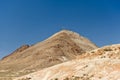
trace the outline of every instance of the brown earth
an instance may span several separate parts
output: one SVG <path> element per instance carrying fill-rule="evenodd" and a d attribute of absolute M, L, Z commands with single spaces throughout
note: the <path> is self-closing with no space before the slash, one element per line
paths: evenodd
<path fill-rule="evenodd" d="M 96 49 L 85 53 L 81 55 L 76 57 L 76 59 L 56 65 L 42 70 L 29 74 L 15 79 L 13 80 L 120 80 L 120 44 L 118 44 L 116 45 L 107 46 L 100 48 Z"/>
<path fill-rule="evenodd" d="M 7 76 L 8 78 L 20 76 L 37 71 L 38 70 L 52 66 L 57 64 L 71 60 L 76 58 L 76 56 L 81 55 L 81 54 L 87 52 L 85 51 L 90 51 L 97 48 L 95 44 L 94 44 L 86 38 L 85 38 L 74 32 L 66 30 L 63 30 L 55 34 L 51 37 L 44 41 L 38 43 L 31 46 L 27 45 L 24 45 L 16 50 L 11 54 L 5 57 L 1 60 L 0 61 L 0 79 L 4 80 Z"/>

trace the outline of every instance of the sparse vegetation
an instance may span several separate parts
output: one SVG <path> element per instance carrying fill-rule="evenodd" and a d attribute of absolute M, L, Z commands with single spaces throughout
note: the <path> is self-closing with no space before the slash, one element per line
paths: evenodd
<path fill-rule="evenodd" d="M 55 78 L 55 80 L 58 80 L 58 78 Z"/>
<path fill-rule="evenodd" d="M 105 58 L 107 56 L 101 56 L 101 58 Z"/>
<path fill-rule="evenodd" d="M 32 78 L 29 77 L 25 77 L 27 78 L 17 79 L 20 80 L 30 80 Z"/>
<path fill-rule="evenodd" d="M 96 53 L 93 51 L 91 51 L 91 53 Z"/>
<path fill-rule="evenodd" d="M 92 77 L 94 77 L 94 75 L 83 74 L 83 76 L 77 76 L 67 77 L 62 80 L 91 80 Z M 50 79 L 53 80 L 57 80 L 55 79 L 59 80 L 61 79 L 56 78 L 54 79 Z"/>
<path fill-rule="evenodd" d="M 112 51 L 112 49 L 110 48 L 105 48 L 104 51 Z"/>

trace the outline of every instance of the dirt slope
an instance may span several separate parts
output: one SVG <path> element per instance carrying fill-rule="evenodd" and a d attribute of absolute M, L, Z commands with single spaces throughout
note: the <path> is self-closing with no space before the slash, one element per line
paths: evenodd
<path fill-rule="evenodd" d="M 16 80 L 20 80 L 24 79 L 29 80 L 120 80 L 120 44 L 117 45 L 107 46 L 106 46 L 102 48 L 96 49 L 92 51 L 90 51 L 77 57 L 78 58 L 67 62 L 66 62 L 41 70 L 25 76 L 15 79 Z"/>
<path fill-rule="evenodd" d="M 44 41 L 38 43 L 31 46 L 25 45 L 21 47 L 11 54 L 3 58 L 0 62 L 0 77 L 12 77 L 21 76 L 38 70 L 52 66 L 57 64 L 60 63 L 76 58 L 76 56 L 81 55 L 79 54 L 98 48 L 92 42 L 76 33 L 71 31 L 65 30 L 63 30 L 55 34 L 51 37 Z"/>

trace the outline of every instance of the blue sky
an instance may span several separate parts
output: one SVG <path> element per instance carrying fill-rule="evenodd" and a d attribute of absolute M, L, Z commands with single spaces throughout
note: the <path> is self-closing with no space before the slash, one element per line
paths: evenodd
<path fill-rule="evenodd" d="M 63 29 L 68 29 L 77 32 L 93 41 L 97 45 L 101 47 L 101 46 L 120 43 L 120 1 L 118 0 L 0 0 L 0 58 L 10 53 L 20 46 L 24 44 L 33 44 L 43 40 L 47 38 L 53 34 Z"/>

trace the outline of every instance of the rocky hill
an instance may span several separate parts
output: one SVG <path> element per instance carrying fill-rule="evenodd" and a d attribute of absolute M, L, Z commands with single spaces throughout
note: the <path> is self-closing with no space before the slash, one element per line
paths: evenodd
<path fill-rule="evenodd" d="M 120 80 L 120 44 L 116 45 L 107 46 L 100 48 L 84 53 L 81 55 L 76 57 L 76 59 L 66 62 L 50 67 L 33 73 L 27 75 L 19 78 L 14 79 L 17 80 Z"/>
<path fill-rule="evenodd" d="M 81 54 L 87 52 L 85 51 L 90 51 L 97 48 L 95 44 L 94 44 L 86 38 L 85 38 L 74 32 L 66 30 L 63 30 L 55 34 L 49 38 L 44 41 L 38 43 L 31 46 L 27 45 L 25 45 L 21 47 L 16 50 L 11 54 L 5 57 L 1 60 L 0 61 L 0 78 L 4 80 L 3 78 L 9 77 L 8 78 L 21 76 L 26 74 L 34 72 L 57 64 L 71 60 L 76 58 L 76 56 L 81 55 Z"/>

